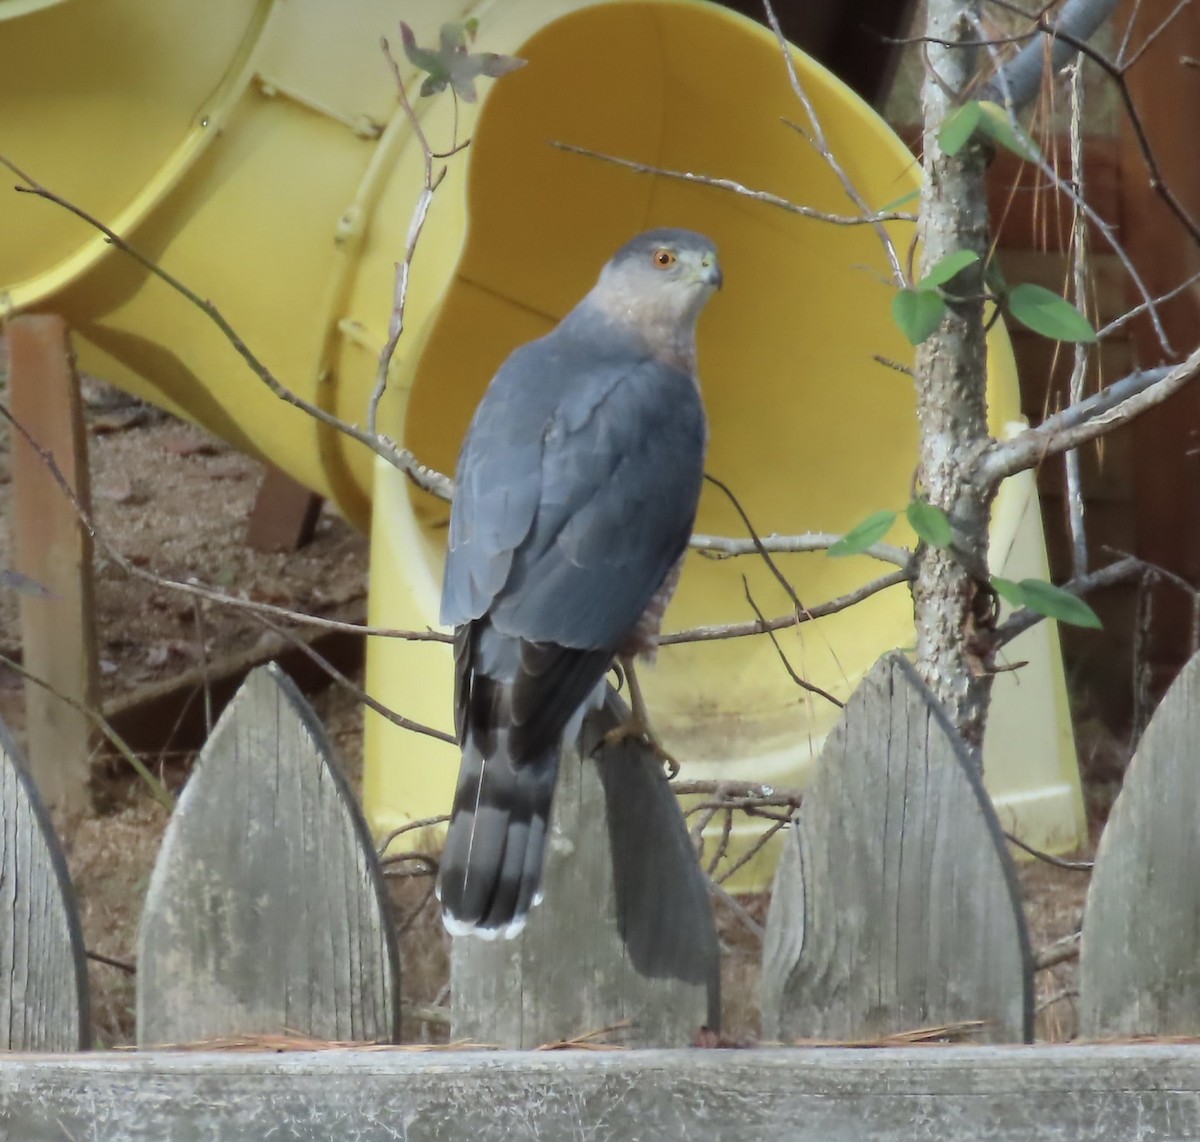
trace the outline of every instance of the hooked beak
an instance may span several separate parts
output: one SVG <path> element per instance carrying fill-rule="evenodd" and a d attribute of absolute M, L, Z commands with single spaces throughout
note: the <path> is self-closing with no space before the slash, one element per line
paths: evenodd
<path fill-rule="evenodd" d="M 719 263 L 714 256 L 706 256 L 701 263 L 701 268 L 699 276 L 701 281 L 719 290 L 723 284 L 723 274 Z"/>

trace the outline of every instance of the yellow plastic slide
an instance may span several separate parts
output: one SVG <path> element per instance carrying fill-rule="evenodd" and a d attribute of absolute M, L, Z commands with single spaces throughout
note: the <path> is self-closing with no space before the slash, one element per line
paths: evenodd
<path fill-rule="evenodd" d="M 825 212 L 853 212 L 840 184 L 791 122 L 805 121 L 769 31 L 702 0 L 496 0 L 466 6 L 481 21 L 476 49 L 520 54 L 525 69 L 482 86 L 480 103 L 457 105 L 457 139 L 473 138 L 439 190 L 416 257 L 403 336 L 381 410 L 386 430 L 435 467 L 450 471 L 469 415 L 491 373 L 513 346 L 549 328 L 587 288 L 610 251 L 641 228 L 672 224 L 706 231 L 719 244 L 727 284 L 701 322 L 700 363 L 712 426 L 708 469 L 734 489 L 761 534 L 845 530 L 875 510 L 905 505 L 916 454 L 912 382 L 875 359 L 910 360 L 912 351 L 891 322 L 887 263 L 876 232 L 803 217 L 732 193 L 636 172 L 554 148 L 556 140 L 646 164 L 725 177 Z M 377 42 L 404 17 L 428 43 L 451 12 L 441 1 L 143 0 L 0 0 L 0 153 L 114 227 L 218 307 L 278 377 L 307 399 L 361 424 L 389 317 L 393 274 L 421 183 L 422 161 Z M 0 309 L 62 311 L 75 326 L 83 367 L 188 416 L 292 473 L 372 532 L 370 620 L 379 626 L 435 626 L 447 507 L 269 393 L 200 313 L 73 218 L 42 201 L 6 193 L 0 217 Z M 765 638 L 665 647 L 645 689 L 659 729 L 692 778 L 723 777 L 790 786 L 801 781 L 837 711 L 796 688 Z M 1005 825 L 1040 847 L 1067 849 L 1083 837 L 1083 817 L 1056 632 L 1049 622 L 1025 634 L 1008 653 L 1030 665 L 997 680 L 985 776 Z M 844 698 L 884 650 L 913 643 L 911 598 L 898 586 L 850 610 L 784 633 L 781 644 L 798 671 Z M 889 127 L 835 79 L 797 52 L 796 63 L 834 151 L 869 204 L 879 208 L 917 187 L 920 169 Z M 365 805 L 376 830 L 446 810 L 456 771 L 455 750 L 367 715 Z M 791 604 L 758 559 L 708 560 L 693 553 L 667 623 L 671 629 L 752 619 L 741 576 L 764 614 L 784 614 Z M 445 645 L 372 639 L 367 686 L 378 699 L 418 721 L 450 728 L 451 662 Z M 1035 485 L 1026 475 L 1006 483 L 994 509 L 993 570 L 1012 578 L 1047 575 Z M 786 556 L 779 562 L 809 606 L 846 593 L 881 571 L 870 559 Z M 1019 423 L 1018 386 L 1007 340 L 998 328 L 989 355 L 993 432 Z M 409 88 L 435 147 L 453 144 L 456 110 L 449 94 L 418 100 L 416 75 Z M 744 533 L 733 508 L 711 487 L 703 499 L 698 530 L 725 536 Z M 899 250 L 908 250 L 911 225 L 889 225 Z M 761 861 L 739 883 L 763 882 Z M 899 524 L 889 540 L 912 541 Z"/>

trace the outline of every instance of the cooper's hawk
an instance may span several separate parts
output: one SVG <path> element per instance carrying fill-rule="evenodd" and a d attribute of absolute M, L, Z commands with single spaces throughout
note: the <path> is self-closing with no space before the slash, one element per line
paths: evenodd
<path fill-rule="evenodd" d="M 547 830 L 561 749 L 578 735 L 585 713 L 604 699 L 605 675 L 616 656 L 652 649 L 692 529 L 702 481 L 707 427 L 695 372 L 695 328 L 701 309 L 723 279 L 713 243 L 698 233 L 663 228 L 639 235 L 616 252 L 587 296 L 549 334 L 516 350 L 496 373 L 475 414 L 458 460 L 440 619 L 455 627 L 455 720 L 463 757 L 438 881 L 444 921 L 452 934 L 515 935 L 539 897 Z"/>

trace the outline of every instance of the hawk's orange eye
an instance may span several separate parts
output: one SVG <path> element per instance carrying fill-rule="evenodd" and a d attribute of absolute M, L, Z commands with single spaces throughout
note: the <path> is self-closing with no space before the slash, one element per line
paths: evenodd
<path fill-rule="evenodd" d="M 677 259 L 675 254 L 671 250 L 664 248 L 660 248 L 655 251 L 653 255 L 653 261 L 657 268 L 666 268 L 674 264 Z"/>

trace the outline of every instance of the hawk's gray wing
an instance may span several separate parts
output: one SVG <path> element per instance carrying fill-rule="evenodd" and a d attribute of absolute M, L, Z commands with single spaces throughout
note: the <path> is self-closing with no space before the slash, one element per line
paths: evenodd
<path fill-rule="evenodd" d="M 702 479 L 705 438 L 704 414 L 694 381 L 684 373 L 643 355 L 598 352 L 594 344 L 570 345 L 560 331 L 517 350 L 498 374 L 478 410 L 461 454 L 444 583 L 442 622 L 458 625 L 485 616 L 498 631 L 526 641 L 613 652 L 628 634 L 687 545 Z"/>

